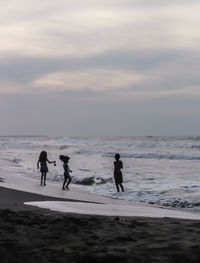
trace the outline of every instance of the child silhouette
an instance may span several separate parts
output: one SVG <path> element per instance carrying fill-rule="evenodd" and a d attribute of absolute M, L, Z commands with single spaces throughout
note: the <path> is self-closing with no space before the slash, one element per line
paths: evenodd
<path fill-rule="evenodd" d="M 70 157 L 62 155 L 60 155 L 60 159 L 63 163 L 64 173 L 64 180 L 62 190 L 66 190 L 64 189 L 70 190 L 69 187 L 68 187 L 72 180 L 70 174 L 70 172 L 73 172 L 69 169 L 68 162 L 70 158 Z"/>
<path fill-rule="evenodd" d="M 42 187 L 42 183 L 44 187 L 46 184 L 46 175 L 48 171 L 47 161 L 49 163 L 54 163 L 54 165 L 56 165 L 56 161 L 49 161 L 47 157 L 47 153 L 46 151 L 42 151 L 40 154 L 37 164 L 37 168 L 39 169 L 39 164 L 40 164 L 41 180 L 41 184 L 40 184 Z"/>
<path fill-rule="evenodd" d="M 118 153 L 115 154 L 115 159 L 116 161 L 114 163 L 114 176 L 116 187 L 118 192 L 120 192 L 120 189 L 121 187 L 122 192 L 124 192 L 124 188 L 122 184 L 123 183 L 123 179 L 121 170 L 123 167 L 123 163 L 120 159 L 120 154 Z M 119 185 L 120 187 L 119 189 Z"/>

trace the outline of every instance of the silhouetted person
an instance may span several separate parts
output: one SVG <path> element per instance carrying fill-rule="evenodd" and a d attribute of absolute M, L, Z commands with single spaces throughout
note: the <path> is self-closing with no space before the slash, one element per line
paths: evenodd
<path fill-rule="evenodd" d="M 70 172 L 72 172 L 69 168 L 68 164 L 70 157 L 62 155 L 59 156 L 61 157 L 59 157 L 62 162 L 63 162 L 64 174 L 64 180 L 62 190 L 70 190 L 69 187 L 68 187 L 72 180 L 70 174 Z"/>
<path fill-rule="evenodd" d="M 54 165 L 56 165 L 56 161 L 49 161 L 47 157 L 47 153 L 46 151 L 42 151 L 40 154 L 37 164 L 37 168 L 39 169 L 39 163 L 40 165 L 41 178 L 41 182 L 40 186 L 41 185 L 43 184 L 45 187 L 46 183 L 46 175 L 48 171 L 47 161 L 49 163 L 54 163 Z"/>
<path fill-rule="evenodd" d="M 123 164 L 121 160 L 120 159 L 120 154 L 118 153 L 115 154 L 115 159 L 116 161 L 114 163 L 114 176 L 116 187 L 118 192 L 119 192 L 121 187 L 122 192 L 124 192 L 124 189 L 122 183 L 123 183 L 123 179 L 121 169 L 123 168 Z M 120 185 L 120 188 L 119 187 Z"/>

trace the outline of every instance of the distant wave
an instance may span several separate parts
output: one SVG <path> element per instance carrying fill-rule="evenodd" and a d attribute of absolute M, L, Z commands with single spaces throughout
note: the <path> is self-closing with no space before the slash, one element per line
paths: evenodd
<path fill-rule="evenodd" d="M 12 161 L 13 163 L 18 164 L 23 161 L 21 160 L 23 159 L 14 158 Z"/>
<path fill-rule="evenodd" d="M 178 160 L 200 160 L 200 154 L 198 157 L 197 155 L 185 154 L 167 153 L 152 153 L 148 152 L 146 153 L 122 153 L 121 156 L 123 158 L 127 158 L 144 159 L 161 159 Z M 104 153 L 103 156 L 106 157 L 112 157 L 114 156 L 114 152 L 112 153 Z"/>
<path fill-rule="evenodd" d="M 142 152 L 136 153 L 138 152 L 133 153 L 121 152 L 121 156 L 122 158 L 149 159 L 160 159 L 179 160 L 200 160 L 200 154 L 198 155 L 195 154 L 191 151 L 187 153 L 183 153 L 169 152 L 165 151 L 167 152 Z M 109 157 L 113 158 L 115 154 L 115 152 L 106 152 L 87 150 L 78 150 L 80 151 L 76 151 L 75 154 L 86 155 L 100 155 L 103 157 Z"/>
<path fill-rule="evenodd" d="M 119 137 L 121 138 L 113 137 L 95 137 L 91 138 L 83 137 L 76 138 L 71 137 L 65 138 L 57 137 L 59 138 L 47 137 L 42 138 L 38 137 L 34 138 L 30 137 L 9 138 L 11 137 L 4 138 L 0 138 L 0 150 L 19 149 L 25 149 L 29 147 L 38 148 L 57 148 L 61 150 L 66 150 L 72 147 L 76 148 L 77 154 L 90 154 L 90 150 L 93 150 L 93 154 L 104 149 L 120 148 L 132 149 L 136 148 L 147 149 L 169 149 L 173 150 L 178 149 L 200 149 L 200 137 L 147 137 Z M 77 150 L 79 147 L 80 151 Z"/>
<path fill-rule="evenodd" d="M 138 153 L 130 155 L 126 156 L 126 155 L 123 157 L 136 158 L 153 159 L 162 159 L 179 160 L 199 160 L 200 158 L 200 154 L 199 156 L 195 156 L 183 154 L 166 153 L 147 153 L 137 154 Z"/>

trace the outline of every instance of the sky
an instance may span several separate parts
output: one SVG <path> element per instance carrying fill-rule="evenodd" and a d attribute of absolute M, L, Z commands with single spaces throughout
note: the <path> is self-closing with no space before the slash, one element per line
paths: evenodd
<path fill-rule="evenodd" d="M 60 136 L 167 136 L 188 135 L 196 136 L 200 135 L 200 123 L 199 119 L 200 107 L 200 15 L 200 2 L 196 0 L 85 0 L 14 0 L 0 0 L 1 7 L 0 20 L 0 135 L 37 135 Z"/>

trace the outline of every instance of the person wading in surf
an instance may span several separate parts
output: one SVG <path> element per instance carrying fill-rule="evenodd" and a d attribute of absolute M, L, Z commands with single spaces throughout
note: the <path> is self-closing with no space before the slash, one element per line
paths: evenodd
<path fill-rule="evenodd" d="M 122 184 L 123 182 L 123 178 L 121 170 L 123 167 L 123 163 L 120 159 L 120 154 L 118 153 L 115 154 L 115 159 L 116 161 L 114 163 L 114 176 L 116 187 L 118 192 L 120 192 L 120 189 L 121 187 L 121 191 L 124 192 L 124 188 Z M 120 188 L 118 187 L 120 186 Z"/>

